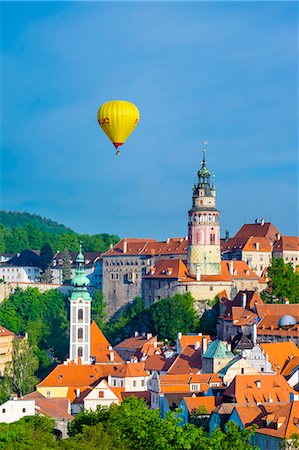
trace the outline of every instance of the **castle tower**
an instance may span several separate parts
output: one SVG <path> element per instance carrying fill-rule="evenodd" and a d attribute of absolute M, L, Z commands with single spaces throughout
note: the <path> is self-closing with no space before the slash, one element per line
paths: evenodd
<path fill-rule="evenodd" d="M 82 252 L 82 246 L 80 243 L 80 251 L 78 254 L 76 261 L 78 265 L 75 276 L 71 282 L 74 288 L 70 298 L 70 347 L 69 356 L 71 360 L 75 360 L 80 357 L 82 364 L 90 364 L 90 330 L 91 308 L 91 297 L 87 289 L 90 282 L 88 278 L 86 277 L 84 267 L 84 256 Z"/>
<path fill-rule="evenodd" d="M 201 275 L 216 275 L 221 273 L 220 233 L 220 214 L 216 207 L 216 189 L 214 183 L 210 181 L 211 174 L 206 165 L 205 154 L 205 147 L 203 150 L 203 158 L 201 168 L 198 172 L 198 182 L 194 184 L 192 199 L 192 207 L 189 211 L 188 234 L 188 268 L 190 276 L 195 276 L 199 282 Z"/>

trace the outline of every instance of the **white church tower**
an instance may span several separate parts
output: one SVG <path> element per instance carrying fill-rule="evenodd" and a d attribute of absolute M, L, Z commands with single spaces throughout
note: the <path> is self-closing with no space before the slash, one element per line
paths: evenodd
<path fill-rule="evenodd" d="M 78 265 L 75 276 L 72 280 L 72 284 L 74 288 L 70 298 L 70 349 L 69 354 L 70 360 L 76 361 L 80 358 L 82 364 L 90 364 L 90 331 L 91 309 L 91 297 L 87 289 L 90 282 L 88 278 L 86 277 L 84 267 L 84 256 L 82 252 L 82 246 L 80 243 L 80 251 L 78 254 L 76 261 Z"/>

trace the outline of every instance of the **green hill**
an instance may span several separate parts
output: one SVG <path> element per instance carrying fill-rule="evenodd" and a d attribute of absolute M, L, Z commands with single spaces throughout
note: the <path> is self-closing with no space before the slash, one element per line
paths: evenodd
<path fill-rule="evenodd" d="M 105 252 L 109 247 L 111 243 L 113 245 L 121 239 L 116 235 L 111 235 L 106 233 L 93 235 L 83 234 L 78 234 L 71 229 L 47 218 L 43 218 L 38 215 L 25 212 L 5 211 L 0 211 L 0 253 L 17 253 L 27 249 L 40 250 L 45 244 L 49 244 L 54 251 L 62 251 L 67 248 L 70 252 L 78 250 L 81 241 L 85 251 L 98 252 Z"/>
<path fill-rule="evenodd" d="M 0 210 L 0 223 L 8 228 L 20 227 L 24 227 L 30 225 L 37 227 L 40 231 L 44 232 L 58 234 L 71 233 L 74 231 L 69 228 L 50 219 L 42 217 L 36 214 L 33 214 L 26 212 L 8 211 Z"/>

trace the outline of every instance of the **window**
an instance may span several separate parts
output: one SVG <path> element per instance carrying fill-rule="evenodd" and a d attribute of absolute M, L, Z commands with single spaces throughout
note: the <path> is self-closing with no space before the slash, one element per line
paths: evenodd
<path fill-rule="evenodd" d="M 83 338 L 83 328 L 79 328 L 78 331 L 78 341 L 81 342 L 82 342 Z"/>
<path fill-rule="evenodd" d="M 116 385 L 116 380 L 114 378 L 113 383 L 114 388 Z"/>
<path fill-rule="evenodd" d="M 213 291 L 213 286 L 210 286 L 210 291 Z"/>
<path fill-rule="evenodd" d="M 46 391 L 46 397 L 49 398 L 51 394 L 51 392 L 50 391 Z"/>
<path fill-rule="evenodd" d="M 26 412 L 26 408 L 22 408 L 22 412 L 25 413 Z"/>
<path fill-rule="evenodd" d="M 98 397 L 101 398 L 105 397 L 104 396 L 104 392 L 103 391 L 99 391 L 98 393 Z"/>
<path fill-rule="evenodd" d="M 144 387 L 145 385 L 145 380 L 141 380 L 141 386 Z"/>
<path fill-rule="evenodd" d="M 195 391 L 199 390 L 199 385 L 197 384 L 191 384 L 191 391 Z"/>
<path fill-rule="evenodd" d="M 212 233 L 210 235 L 210 244 L 213 245 L 215 244 L 215 235 L 216 234 Z"/>
<path fill-rule="evenodd" d="M 118 273 L 112 272 L 110 275 L 111 279 L 113 280 L 117 280 L 119 277 Z"/>
<path fill-rule="evenodd" d="M 6 409 L 4 408 L 2 408 L 2 413 L 6 413 Z"/>
<path fill-rule="evenodd" d="M 78 322 L 82 322 L 83 320 L 83 309 L 80 308 L 78 311 Z"/>
<path fill-rule="evenodd" d="M 133 387 L 136 387 L 137 383 L 135 379 L 133 382 Z"/>
<path fill-rule="evenodd" d="M 82 347 L 78 347 L 78 357 L 82 357 L 83 355 L 83 348 Z"/>

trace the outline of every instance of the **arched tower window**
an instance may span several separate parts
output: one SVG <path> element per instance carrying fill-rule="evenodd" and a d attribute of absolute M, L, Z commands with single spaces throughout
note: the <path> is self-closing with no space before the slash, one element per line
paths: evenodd
<path fill-rule="evenodd" d="M 82 322 L 83 320 L 83 309 L 80 308 L 78 311 L 78 322 Z"/>
<path fill-rule="evenodd" d="M 80 328 L 78 330 L 78 340 L 80 343 L 83 339 L 83 330 L 84 329 Z"/>
<path fill-rule="evenodd" d="M 83 355 L 83 348 L 82 347 L 78 347 L 78 357 L 82 357 Z"/>

